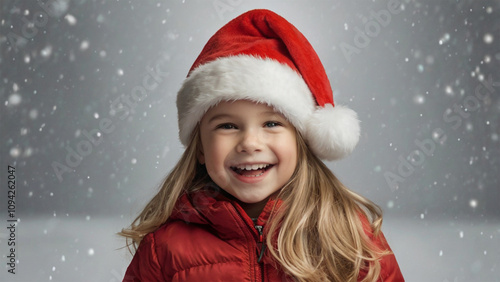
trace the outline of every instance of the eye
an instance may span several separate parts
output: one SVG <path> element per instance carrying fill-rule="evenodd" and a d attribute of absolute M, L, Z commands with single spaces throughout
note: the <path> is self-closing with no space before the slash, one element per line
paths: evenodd
<path fill-rule="evenodd" d="M 270 128 L 275 127 L 283 125 L 282 124 L 278 122 L 274 121 L 269 121 L 264 124 L 266 128 L 267 127 L 272 127 Z"/>
<path fill-rule="evenodd" d="M 235 129 L 236 129 L 236 126 L 234 124 L 228 123 L 224 123 L 219 125 L 215 128 L 220 129 L 228 130 Z"/>

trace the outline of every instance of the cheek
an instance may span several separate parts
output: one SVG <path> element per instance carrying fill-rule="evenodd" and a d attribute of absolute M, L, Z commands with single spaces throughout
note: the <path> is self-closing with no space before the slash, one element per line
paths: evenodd
<path fill-rule="evenodd" d="M 212 166 L 206 166 L 208 175 L 209 175 L 211 180 L 216 184 L 223 189 L 226 189 L 229 184 L 229 179 L 228 172 L 224 170 L 224 168 L 220 166 L 216 166 L 210 165 Z"/>
<path fill-rule="evenodd" d="M 219 186 L 223 184 L 217 182 L 225 181 L 226 175 L 225 161 L 228 155 L 227 146 L 222 142 L 215 140 L 211 141 L 212 146 L 204 147 L 205 165 L 208 173 L 214 182 L 215 181 Z"/>
<path fill-rule="evenodd" d="M 223 165 L 224 161 L 228 154 L 228 152 L 227 145 L 223 142 L 222 142 L 218 139 L 214 138 L 211 142 L 206 151 L 205 154 L 207 157 L 207 162 L 210 162 L 209 161 L 214 165 Z"/>

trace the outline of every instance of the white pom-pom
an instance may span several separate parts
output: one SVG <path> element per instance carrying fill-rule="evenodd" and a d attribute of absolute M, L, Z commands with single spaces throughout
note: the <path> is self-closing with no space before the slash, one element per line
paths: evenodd
<path fill-rule="evenodd" d="M 350 154 L 358 143 L 360 135 L 360 127 L 356 112 L 346 107 L 337 105 L 334 107 L 330 104 L 326 104 L 324 108 L 317 108 L 308 121 L 306 128 L 306 138 L 313 153 L 321 159 L 330 160 L 340 159 Z"/>

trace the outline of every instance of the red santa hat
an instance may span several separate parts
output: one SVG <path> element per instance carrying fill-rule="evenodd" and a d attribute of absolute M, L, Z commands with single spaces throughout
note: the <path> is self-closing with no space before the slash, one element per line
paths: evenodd
<path fill-rule="evenodd" d="M 178 119 L 180 140 L 184 145 L 188 144 L 192 132 L 207 110 L 222 101 L 248 100 L 269 105 L 282 114 L 292 123 L 305 139 L 312 152 L 321 159 L 330 160 L 339 159 L 351 153 L 359 140 L 360 130 L 357 114 L 349 108 L 334 104 L 331 86 L 319 57 L 303 34 L 282 17 L 268 10 L 251 10 L 230 21 L 211 37 L 194 63 L 177 96 Z"/>

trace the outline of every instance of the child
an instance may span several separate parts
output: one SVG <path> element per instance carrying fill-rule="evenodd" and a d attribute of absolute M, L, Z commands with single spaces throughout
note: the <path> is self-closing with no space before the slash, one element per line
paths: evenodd
<path fill-rule="evenodd" d="M 131 225 L 120 233 L 133 243 L 136 252 L 123 281 L 404 281 L 395 258 L 380 230 L 382 221 L 381 211 L 375 204 L 347 189 L 321 161 L 343 158 L 352 151 L 359 139 L 359 122 L 354 111 L 334 104 L 331 87 L 319 58 L 305 37 L 283 18 L 268 10 L 252 10 L 236 18 L 220 29 L 208 42 L 195 62 L 177 97 L 180 138 L 186 150 L 157 193 Z"/>

